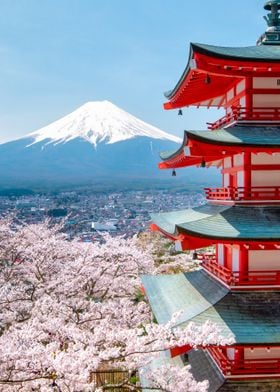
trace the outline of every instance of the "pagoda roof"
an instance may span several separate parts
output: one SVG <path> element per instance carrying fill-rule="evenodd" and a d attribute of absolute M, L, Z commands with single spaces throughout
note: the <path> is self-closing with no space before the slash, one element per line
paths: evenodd
<path fill-rule="evenodd" d="M 202 142 L 211 144 L 215 144 L 226 146 L 246 146 L 259 147 L 257 146 L 267 147 L 265 146 L 280 148 L 280 127 L 263 127 L 241 126 L 232 126 L 234 127 L 212 131 L 186 131 L 188 139 L 203 141 Z"/>
<path fill-rule="evenodd" d="M 233 83 L 247 76 L 265 76 L 278 77 L 280 69 L 280 45 L 264 45 L 245 47 L 229 47 L 217 46 L 195 43 L 191 43 L 188 62 L 182 75 L 173 89 L 165 93 L 165 95 L 169 102 L 164 104 L 165 109 L 173 109 L 191 105 L 200 106 L 208 106 L 220 107 L 224 105 L 225 101 L 225 93 Z"/>
<path fill-rule="evenodd" d="M 256 241 L 266 241 L 275 242 L 280 241 L 280 206 L 262 206 L 256 206 L 252 207 L 248 206 L 229 206 L 213 204 L 206 204 L 195 208 L 163 213 L 151 214 L 151 219 L 158 230 L 170 236 L 175 239 L 183 238 L 190 239 L 201 237 L 210 240 L 217 240 L 212 242 L 214 243 L 218 240 L 239 242 Z"/>
<path fill-rule="evenodd" d="M 206 163 L 225 158 L 225 155 L 232 155 L 240 152 L 240 147 L 253 153 L 264 152 L 272 153 L 271 149 L 280 151 L 280 127 L 256 126 L 244 126 L 236 125 L 228 128 L 211 131 L 204 130 L 202 131 L 189 130 L 184 132 L 184 136 L 182 144 L 177 150 L 161 152 L 160 156 L 163 162 L 159 164 L 159 168 L 163 169 L 168 168 L 173 168 L 196 165 L 200 164 L 203 158 Z"/>
<path fill-rule="evenodd" d="M 199 270 L 190 273 L 169 275 L 159 275 L 155 276 L 147 275 L 143 276 L 142 279 L 152 309 L 159 323 L 165 323 L 169 321 L 172 314 L 178 311 L 184 310 L 178 322 L 179 324 L 190 318 L 194 317 L 198 314 L 205 311 L 224 297 L 230 290 L 222 285 L 203 270 Z M 159 293 L 164 287 L 164 293 Z M 159 301 L 159 297 L 164 300 Z"/>
<path fill-rule="evenodd" d="M 257 45 L 245 47 L 230 47 L 218 46 L 196 43 L 192 43 L 191 46 L 194 52 L 208 55 L 214 57 L 226 59 L 241 60 L 251 60 L 259 62 L 267 61 L 272 62 L 280 62 L 280 45 Z"/>
<path fill-rule="evenodd" d="M 206 272 L 202 270 L 192 272 L 183 274 L 171 275 L 143 276 L 142 279 L 147 296 L 153 312 L 156 318 L 159 323 L 164 323 L 170 320 L 174 312 L 178 311 L 182 312 L 176 326 L 184 327 L 191 321 L 200 326 L 210 319 L 220 330 L 220 334 L 225 338 L 234 337 L 236 344 L 252 344 L 256 345 L 265 343 L 275 345 L 280 343 L 280 310 L 279 306 L 280 296 L 280 292 L 231 292 L 224 288 L 219 282 L 215 282 L 214 278 L 208 277 Z"/>
<path fill-rule="evenodd" d="M 194 349 L 188 352 L 188 357 L 191 368 L 191 372 L 197 382 L 203 381 L 207 379 L 209 383 L 209 391 L 214 392 L 241 392 L 239 391 L 254 392 L 258 391 L 265 392 L 280 391 L 280 380 L 274 379 L 255 380 L 255 379 L 248 380 L 244 379 L 243 380 L 225 379 L 223 375 L 215 363 L 206 350 L 198 349 Z"/>
<path fill-rule="evenodd" d="M 226 381 L 222 373 L 215 363 L 209 355 L 206 350 L 200 349 L 193 349 L 188 352 L 188 356 L 189 362 L 191 366 L 191 372 L 194 378 L 198 382 L 202 382 L 200 381 L 208 380 L 209 384 L 209 391 L 214 392 L 218 391 Z"/>

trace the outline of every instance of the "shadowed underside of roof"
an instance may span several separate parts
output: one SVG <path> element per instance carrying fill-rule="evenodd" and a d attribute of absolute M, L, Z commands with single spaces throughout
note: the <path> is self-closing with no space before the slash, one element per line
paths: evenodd
<path fill-rule="evenodd" d="M 237 381 L 231 380 L 226 380 L 221 373 L 215 364 L 206 351 L 198 349 L 200 350 L 191 350 L 188 355 L 191 367 L 191 372 L 197 382 L 202 381 L 207 379 L 209 382 L 209 387 L 208 392 L 255 392 L 259 391 L 264 392 L 278 392 L 280 389 L 280 380 L 275 379 L 259 380 L 258 381 L 252 380 Z"/>

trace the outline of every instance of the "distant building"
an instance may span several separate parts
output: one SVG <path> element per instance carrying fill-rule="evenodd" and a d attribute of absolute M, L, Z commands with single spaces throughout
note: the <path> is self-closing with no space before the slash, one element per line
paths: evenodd
<path fill-rule="evenodd" d="M 118 228 L 114 224 L 110 222 L 102 223 L 96 222 L 92 222 L 91 226 L 92 230 L 97 231 L 116 231 L 117 229 Z"/>

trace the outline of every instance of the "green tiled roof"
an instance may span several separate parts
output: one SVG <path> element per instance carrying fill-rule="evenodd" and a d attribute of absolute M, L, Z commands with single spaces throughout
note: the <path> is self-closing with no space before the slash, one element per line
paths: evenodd
<path fill-rule="evenodd" d="M 237 344 L 280 344 L 280 292 L 251 292 L 233 293 L 219 287 L 220 283 L 216 282 L 216 286 L 208 281 L 206 284 L 207 290 L 205 291 L 205 283 L 207 280 L 205 271 L 201 270 L 194 273 L 202 276 L 191 277 L 192 273 L 167 276 L 144 276 L 143 282 L 148 299 L 156 318 L 158 322 L 163 323 L 169 320 L 174 312 L 180 310 L 183 312 L 178 324 L 182 327 L 192 321 L 200 325 L 209 320 L 213 321 L 220 329 L 222 335 L 226 338 L 233 335 Z M 192 285 L 193 281 L 200 282 L 200 284 Z"/>
<path fill-rule="evenodd" d="M 280 127 L 265 127 L 237 126 L 233 126 L 235 127 L 213 131 L 186 131 L 187 135 L 193 138 L 208 142 L 212 144 L 227 145 L 238 145 L 261 146 L 271 146 L 280 147 Z"/>
<path fill-rule="evenodd" d="M 152 220 L 161 230 L 172 235 L 183 234 L 207 238 L 239 240 L 238 239 L 255 241 L 260 240 L 265 241 L 276 240 L 280 240 L 280 206 L 270 207 L 226 206 L 206 204 L 199 207 L 179 211 L 155 214 L 151 215 Z"/>
<path fill-rule="evenodd" d="M 203 270 L 199 270 L 186 274 L 164 275 L 155 276 L 147 275 L 142 277 L 143 284 L 148 295 L 150 304 L 158 322 L 164 323 L 170 320 L 170 316 L 175 312 L 182 310 L 184 311 L 180 318 L 179 322 L 183 322 L 187 319 L 191 318 L 204 311 L 210 307 L 228 293 L 228 290 Z M 158 302 L 158 297 L 164 297 L 163 303 Z"/>
<path fill-rule="evenodd" d="M 189 147 L 186 147 L 187 141 L 189 137 L 196 140 L 216 145 L 235 146 L 240 146 L 240 145 L 256 147 L 280 147 L 280 127 L 266 127 L 262 126 L 258 127 L 254 126 L 234 126 L 229 128 L 212 131 L 198 131 L 192 130 L 184 132 L 184 137 L 182 145 L 176 150 L 162 152 L 160 156 L 163 161 L 168 160 L 174 156 L 180 155 L 184 151 L 184 156 L 190 156 L 190 152 Z"/>
<path fill-rule="evenodd" d="M 241 59 L 254 61 L 269 62 L 276 62 L 280 61 L 280 45 L 266 45 L 243 47 L 228 47 L 218 46 L 196 43 L 191 43 L 192 51 L 221 58 L 237 59 Z"/>

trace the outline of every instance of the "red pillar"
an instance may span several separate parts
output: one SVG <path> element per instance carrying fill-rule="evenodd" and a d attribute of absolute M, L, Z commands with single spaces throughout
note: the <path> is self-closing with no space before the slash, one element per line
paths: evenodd
<path fill-rule="evenodd" d="M 235 369 L 239 369 L 242 368 L 244 361 L 244 347 L 237 347 L 235 348 L 234 359 L 234 367 Z"/>
<path fill-rule="evenodd" d="M 231 270 L 232 272 L 232 245 L 225 245 L 224 248 L 224 263 L 225 267 Z"/>
<path fill-rule="evenodd" d="M 246 198 L 247 200 L 250 195 L 251 191 L 251 153 L 245 151 L 244 156 L 244 180 L 245 196 L 245 200 Z M 247 114 L 250 118 L 252 116 L 253 102 L 252 90 L 253 86 L 253 78 L 248 76 L 245 80 L 246 88 L 246 95 L 245 99 L 246 111 Z"/>
<path fill-rule="evenodd" d="M 246 95 L 245 98 L 245 104 L 247 111 L 247 112 L 250 116 L 253 106 L 253 98 L 252 94 L 253 82 L 253 78 L 251 77 L 246 77 L 245 82 Z"/>
<path fill-rule="evenodd" d="M 246 278 L 247 280 L 248 272 L 249 263 L 248 258 L 248 249 L 241 245 L 240 247 L 239 254 L 239 271 L 240 281 L 244 281 Z"/>
<path fill-rule="evenodd" d="M 249 152 L 245 152 L 244 155 L 244 182 L 245 200 L 248 199 L 250 199 L 251 193 L 251 153 Z"/>

